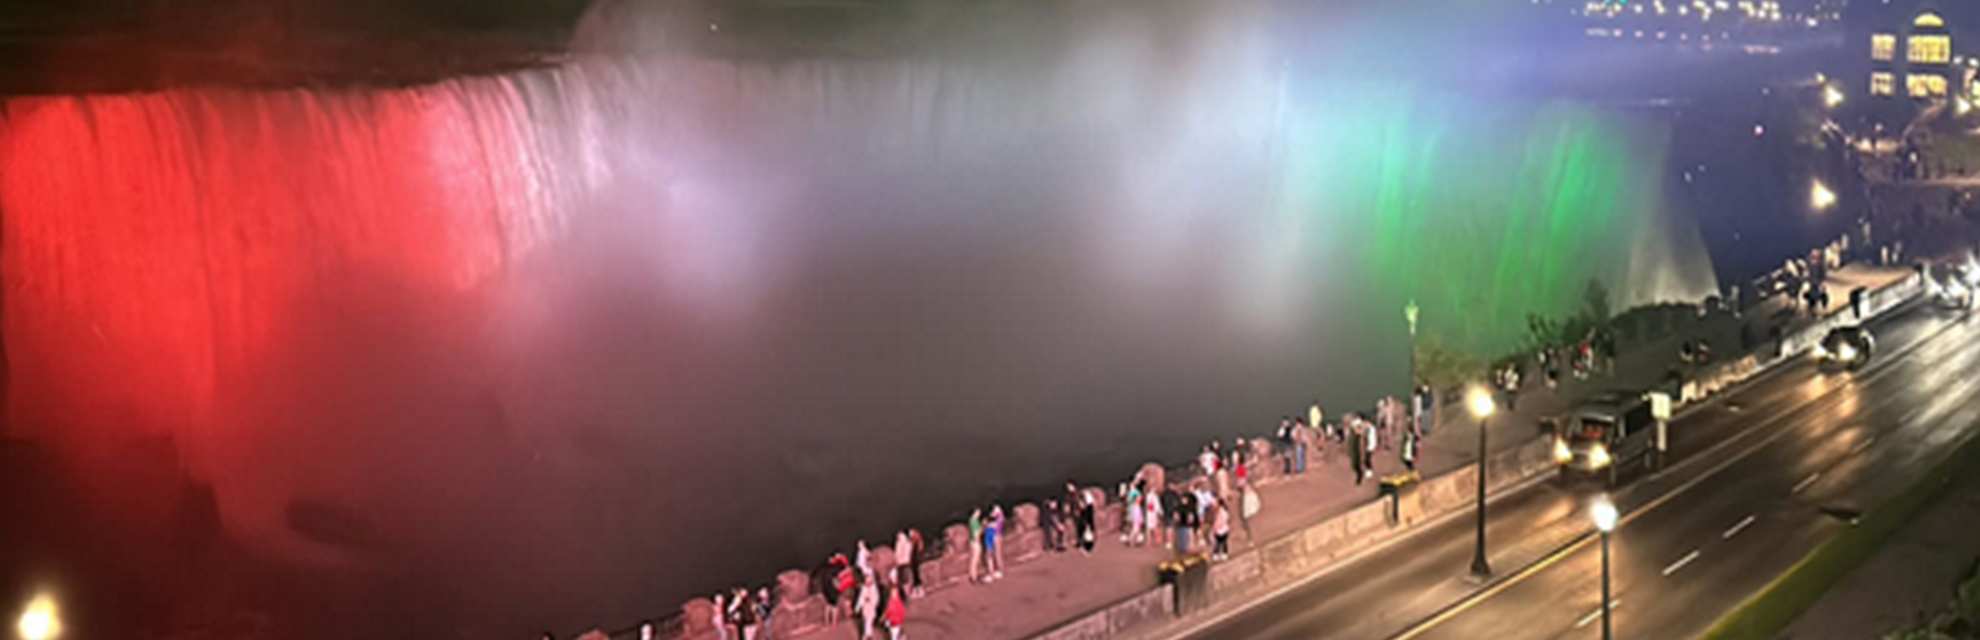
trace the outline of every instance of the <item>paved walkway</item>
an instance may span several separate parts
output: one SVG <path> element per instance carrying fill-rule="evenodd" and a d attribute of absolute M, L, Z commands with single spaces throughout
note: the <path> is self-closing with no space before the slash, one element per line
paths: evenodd
<path fill-rule="evenodd" d="M 1156 585 L 1155 566 L 1170 555 L 1158 547 L 1129 548 L 1110 533 L 1102 536 L 1093 555 L 1070 553 L 1049 555 L 1011 566 L 1003 580 L 989 585 L 965 585 L 932 592 L 909 605 L 907 637 L 964 640 L 1006 640 L 1031 636 Z M 1740 319 L 1722 314 L 1676 322 L 1669 335 L 1622 350 L 1614 377 L 1596 376 L 1584 382 L 1565 378 L 1557 391 L 1544 390 L 1531 375 L 1513 410 L 1503 410 L 1490 421 L 1491 448 L 1496 452 L 1516 447 L 1535 437 L 1540 418 L 1567 410 L 1576 400 L 1598 391 L 1617 388 L 1643 388 L 1661 380 L 1678 358 L 1679 346 L 1685 339 L 1710 339 L 1721 358 L 1739 356 L 1741 324 L 1763 327 L 1786 303 L 1775 297 L 1751 308 Z M 1377 483 L 1356 484 L 1339 444 L 1323 447 L 1323 462 L 1309 468 L 1305 476 L 1266 483 L 1259 488 L 1263 510 L 1252 522 L 1253 535 L 1262 542 L 1342 513 L 1377 497 Z M 1424 440 L 1418 467 L 1428 477 L 1471 463 L 1476 457 L 1478 425 L 1447 402 L 1437 428 Z M 1909 268 L 1848 266 L 1831 275 L 1831 297 L 1841 302 L 1829 312 L 1846 311 L 1848 290 L 1858 285 L 1877 286 L 1909 275 Z M 851 624 L 799 634 L 801 639 L 858 637 Z M 1394 451 L 1378 455 L 1378 475 L 1402 470 Z M 1232 537 L 1232 553 L 1242 552 L 1247 543 L 1242 531 Z M 1767 333 L 1761 327 L 1756 344 L 1763 347 Z"/>

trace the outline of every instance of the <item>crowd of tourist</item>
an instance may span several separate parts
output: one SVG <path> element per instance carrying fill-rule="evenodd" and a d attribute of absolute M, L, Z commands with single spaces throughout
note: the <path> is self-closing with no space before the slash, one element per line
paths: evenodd
<path fill-rule="evenodd" d="M 1239 436 L 1228 451 L 1221 440 L 1207 444 L 1180 480 L 1167 477 L 1170 472 L 1150 464 L 1117 488 L 1124 511 L 1118 538 L 1127 547 L 1161 546 L 1179 556 L 1202 555 L 1213 562 L 1229 559 L 1232 533 L 1242 531 L 1246 546 L 1253 544 L 1251 523 L 1264 506 L 1253 480 L 1262 455 L 1277 455 L 1283 475 L 1304 475 L 1312 459 L 1347 459 L 1357 485 L 1373 476 L 1378 452 L 1395 450 L 1404 468 L 1414 472 L 1420 438 L 1431 429 L 1432 400 L 1427 386 L 1415 391 L 1409 404 L 1392 397 L 1379 401 L 1371 416 L 1353 411 L 1330 423 L 1316 400 L 1303 414 L 1283 416 L 1272 443 L 1258 443 Z M 872 551 L 864 540 L 857 542 L 852 558 L 835 552 L 812 574 L 813 590 L 825 596 L 827 626 L 850 625 L 857 640 L 901 639 L 909 604 L 923 595 L 921 565 L 928 548 L 918 529 L 898 531 L 890 549 L 892 564 L 876 571 Z M 1096 521 L 1101 497 L 1068 481 L 1064 495 L 1041 501 L 1037 520 L 1045 553 L 1093 553 L 1100 533 Z M 969 584 L 988 585 L 1004 579 L 1006 568 L 1005 539 L 1012 521 L 1003 506 L 973 509 L 967 520 Z M 776 608 L 772 589 L 737 588 L 713 596 L 712 621 L 721 640 L 759 640 L 769 638 L 770 620 Z"/>

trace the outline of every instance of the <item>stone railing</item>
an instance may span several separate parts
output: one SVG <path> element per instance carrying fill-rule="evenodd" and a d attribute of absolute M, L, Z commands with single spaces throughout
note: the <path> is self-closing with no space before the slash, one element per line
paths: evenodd
<path fill-rule="evenodd" d="M 775 587 L 778 605 L 770 620 L 770 637 L 794 637 L 824 625 L 828 606 L 822 594 L 814 592 L 810 573 L 788 569 L 778 575 Z M 941 531 L 942 545 L 922 560 L 921 573 L 925 592 L 934 592 L 965 584 L 968 576 L 969 534 L 966 525 L 952 524 Z M 1021 565 L 1045 555 L 1044 534 L 1039 524 L 1039 507 L 1026 502 L 1011 509 L 1008 530 L 1000 540 L 1010 564 Z M 683 622 L 676 638 L 713 637 L 713 602 L 707 598 L 696 598 L 682 605 Z M 1102 535 L 1118 529 L 1123 516 L 1122 505 L 1109 501 L 1110 492 L 1097 487 L 1086 487 L 1081 491 L 1093 495 L 1098 505 L 1095 518 L 1096 529 Z M 895 564 L 891 545 L 870 547 L 870 562 L 876 572 L 885 575 Z"/>
<path fill-rule="evenodd" d="M 1815 320 L 1782 338 L 1777 352 L 1770 355 L 1751 354 L 1738 359 L 1709 366 L 1684 383 L 1677 401 L 1680 406 L 1703 400 L 1778 364 L 1802 356 L 1817 344 L 1834 328 L 1860 322 L 1846 306 L 1841 310 Z M 1865 320 L 1887 313 L 1925 291 L 1922 280 L 1915 276 L 1909 276 L 1866 293 L 1862 311 Z"/>
<path fill-rule="evenodd" d="M 1475 508 L 1478 467 L 1475 463 L 1402 488 L 1393 495 L 1373 499 L 1331 518 L 1278 537 L 1209 568 L 1207 591 L 1211 602 L 1241 599 L 1293 582 L 1369 548 L 1399 536 L 1427 520 Z M 1170 612 L 1173 599 L 1170 587 L 1164 584 L 1034 636 L 1033 640 L 1096 640 L 1120 636 L 1174 619 L 1153 612 Z M 1534 438 L 1514 448 L 1495 453 L 1487 469 L 1487 490 L 1496 493 L 1555 469 L 1550 438 Z"/>

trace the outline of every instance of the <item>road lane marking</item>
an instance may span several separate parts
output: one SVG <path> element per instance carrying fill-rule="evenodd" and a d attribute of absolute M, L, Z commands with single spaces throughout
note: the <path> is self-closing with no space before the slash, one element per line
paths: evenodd
<path fill-rule="evenodd" d="M 1871 436 L 1854 446 L 1849 453 L 1853 455 L 1861 452 L 1866 449 L 1874 443 L 1876 439 L 1875 436 Z"/>
<path fill-rule="evenodd" d="M 1597 608 L 1577 621 L 1574 626 L 1577 629 L 1585 627 L 1601 617 L 1604 610 L 1598 606 Z M 1620 601 L 1619 597 L 1610 601 L 1608 608 L 1611 612 L 1619 607 Z"/>
<path fill-rule="evenodd" d="M 1695 549 L 1675 562 L 1669 565 L 1662 570 L 1662 575 L 1666 577 L 1670 576 L 1698 558 L 1701 555 L 1699 550 Z"/>
<path fill-rule="evenodd" d="M 1597 538 L 1590 532 L 1536 562 L 1493 582 L 1398 633 L 1390 636 L 1389 640 L 1412 640 L 1541 572 L 1593 542 Z M 1617 526 L 1623 526 L 1665 505 L 1795 430 L 1784 428 L 1775 430 L 1681 484 L 1657 495 L 1647 503 L 1622 515 Z M 1670 469 L 1672 473 L 1696 466 L 1725 450 L 1790 419 L 1812 412 L 1818 407 L 1839 403 L 1838 396 L 1832 388 L 1814 398 L 1784 409 L 1700 452 L 1688 456 Z M 1925 334 L 1877 362 L 1851 382 L 1866 386 L 1899 369 L 1899 365 L 1911 354 L 1959 325 L 1952 323 L 1939 323 L 1930 327 Z M 1674 418 L 1681 418 L 1710 406 L 1718 406 L 1754 386 L 1799 368 L 1791 364 L 1770 367 L 1725 391 L 1683 408 Z M 1915 311 L 1915 300 L 1887 311 L 1893 318 Z M 1749 515 L 1746 520 L 1722 535 L 1728 539 L 1750 525 L 1754 517 Z M 1190 633 L 1197 633 L 1209 625 L 1201 625 Z M 1538 484 L 1530 479 L 1526 484 Z"/>
<path fill-rule="evenodd" d="M 1818 480 L 1822 476 L 1820 472 L 1812 473 L 1794 486 L 1791 491 L 1792 494 L 1797 494 L 1801 492 Z"/>
<path fill-rule="evenodd" d="M 1755 522 L 1756 517 L 1750 514 L 1722 533 L 1722 539 L 1728 540 L 1737 535 Z"/>
<path fill-rule="evenodd" d="M 1398 535 L 1355 552 L 1305 576 L 1253 598 L 1229 610 L 1198 621 L 1177 631 L 1154 630 L 1154 637 L 1171 639 L 1190 638 L 1305 587 L 1316 581 L 1344 570 L 1387 550 L 1397 547 L 1450 522 L 1470 517 L 1476 512 L 1467 510 L 1454 510 L 1405 529 Z M 1488 504 L 1497 503 L 1553 479 L 1551 474 L 1537 474 L 1532 477 L 1493 493 L 1487 499 Z M 1534 564 L 1526 569 L 1536 571 L 1542 567 Z"/>

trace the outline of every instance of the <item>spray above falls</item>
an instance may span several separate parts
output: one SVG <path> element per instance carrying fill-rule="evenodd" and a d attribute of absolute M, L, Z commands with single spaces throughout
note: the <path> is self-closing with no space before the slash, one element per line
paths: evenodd
<path fill-rule="evenodd" d="M 192 476 L 212 485 L 228 533 L 279 556 L 456 585 L 454 628 L 496 635 L 644 617 L 688 594 L 766 577 L 863 536 L 1074 476 L 1097 481 L 1312 400 L 1355 407 L 1407 384 L 1401 300 L 1423 300 L 1427 325 L 1485 349 L 1510 345 L 1529 314 L 1573 310 L 1591 274 L 1626 302 L 1694 299 L 1716 288 L 1691 224 L 1660 200 L 1663 144 L 1657 122 L 1531 96 L 1472 94 L 1340 62 L 1366 30 L 1348 22 L 1290 41 L 1267 4 L 1214 4 L 1179 13 L 1115 9 L 1001 16 L 943 46 L 866 56 L 718 57 L 684 48 L 615 46 L 679 17 L 624 18 L 631 5 L 604 3 L 619 38 L 586 30 L 570 59 L 555 66 L 408 88 L 259 91 L 208 89 L 7 99 L 0 107 L 0 154 L 16 160 L 0 166 L 1 258 L 13 433 L 82 453 L 138 436 L 167 435 Z"/>

